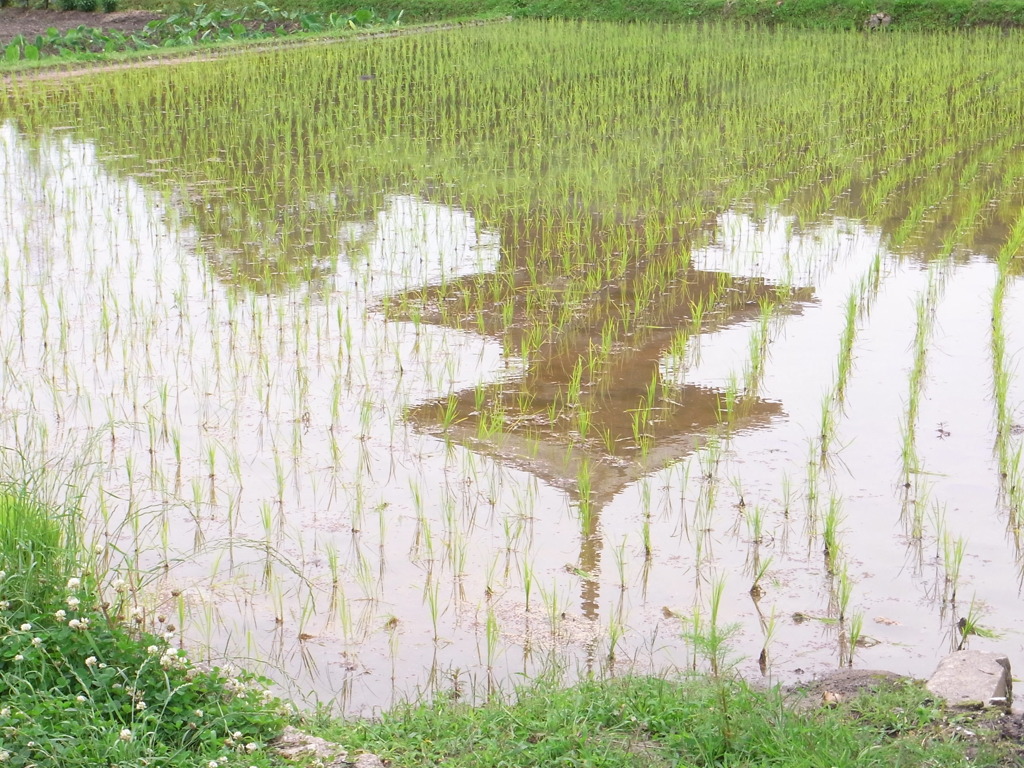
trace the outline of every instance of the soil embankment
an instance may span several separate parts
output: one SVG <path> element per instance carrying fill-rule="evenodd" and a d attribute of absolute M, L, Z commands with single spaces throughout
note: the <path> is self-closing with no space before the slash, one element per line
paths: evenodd
<path fill-rule="evenodd" d="M 163 18 L 163 14 L 137 10 L 123 11 L 104 14 L 78 11 L 60 11 L 44 9 L 16 8 L 2 8 L 0 12 L 0 45 L 6 44 L 19 35 L 30 39 L 40 35 L 45 35 L 49 29 L 54 28 L 63 33 L 81 26 L 132 33 L 141 32 L 150 21 Z"/>

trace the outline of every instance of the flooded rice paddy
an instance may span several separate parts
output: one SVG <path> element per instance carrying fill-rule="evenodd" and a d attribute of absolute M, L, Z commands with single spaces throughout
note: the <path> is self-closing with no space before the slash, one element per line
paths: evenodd
<path fill-rule="evenodd" d="M 475 698 L 555 666 L 575 675 L 733 667 L 744 676 L 790 681 L 848 664 L 926 676 L 951 647 L 1022 649 L 1024 383 L 1018 370 L 1024 337 L 1024 40 L 1018 35 L 909 36 L 519 23 L 8 87 L 0 111 L 0 438 L 5 472 L 81 491 L 99 574 L 129 576 L 152 626 L 168 627 L 210 657 L 260 667 L 293 696 L 360 714 L 434 692 Z"/>

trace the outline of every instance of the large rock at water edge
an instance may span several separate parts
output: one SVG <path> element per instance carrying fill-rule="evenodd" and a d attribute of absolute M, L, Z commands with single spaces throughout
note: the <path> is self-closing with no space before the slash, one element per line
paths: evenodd
<path fill-rule="evenodd" d="M 1009 658 L 1002 654 L 967 650 L 954 652 L 942 660 L 926 685 L 927 690 L 953 706 L 969 707 L 1008 706 L 1012 698 L 1012 687 Z"/>

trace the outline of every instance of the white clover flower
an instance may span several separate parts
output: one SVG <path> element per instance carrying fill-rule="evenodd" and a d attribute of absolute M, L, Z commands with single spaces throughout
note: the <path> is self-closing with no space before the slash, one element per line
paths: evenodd
<path fill-rule="evenodd" d="M 62 609 L 55 611 L 54 617 L 58 622 L 62 622 L 66 620 L 66 612 Z"/>
<path fill-rule="evenodd" d="M 168 642 L 169 642 L 174 639 L 176 633 L 172 632 L 167 632 L 163 634 L 163 639 Z"/>
<path fill-rule="evenodd" d="M 91 667 L 95 666 L 98 662 L 97 657 L 93 656 L 85 658 L 85 663 L 87 667 Z"/>
<path fill-rule="evenodd" d="M 26 632 L 31 631 L 32 627 L 32 625 L 31 624 L 26 622 L 20 625 L 20 630 L 24 632 Z"/>
<path fill-rule="evenodd" d="M 244 748 L 246 752 L 251 753 L 258 749 L 258 745 L 254 742 L 250 742 L 246 744 L 245 743 Z"/>
<path fill-rule="evenodd" d="M 3 581 L 6 577 L 6 572 L 2 570 L 0 570 L 0 581 Z"/>
<path fill-rule="evenodd" d="M 76 701 L 80 702 L 78 703 L 83 703 L 87 701 L 87 697 L 83 695 L 79 694 L 81 695 L 76 696 Z"/>
<path fill-rule="evenodd" d="M 4 750 L 0 750 L 0 762 L 5 762 L 9 760 L 11 755 L 10 751 Z"/>
<path fill-rule="evenodd" d="M 113 581 L 111 585 L 116 592 L 121 593 L 128 591 L 128 584 L 124 579 L 118 578 Z"/>
<path fill-rule="evenodd" d="M 219 764 L 217 760 L 210 760 L 208 763 L 208 768 L 219 768 Z"/>
<path fill-rule="evenodd" d="M 66 597 L 66 603 L 69 608 L 76 609 L 79 607 L 81 602 L 79 598 L 73 595 Z"/>
<path fill-rule="evenodd" d="M 19 662 L 24 660 L 24 656 L 21 654 L 16 654 L 13 658 L 14 662 Z"/>
<path fill-rule="evenodd" d="M 31 642 L 32 646 L 36 647 L 40 647 L 41 646 L 43 642 L 42 638 L 38 637 L 34 637 Z"/>
<path fill-rule="evenodd" d="M 83 627 L 82 621 L 78 619 L 73 619 L 68 622 L 68 626 L 73 629 L 79 629 Z"/>
<path fill-rule="evenodd" d="M 197 717 L 201 718 L 205 715 L 202 709 L 197 709 L 193 712 Z"/>
<path fill-rule="evenodd" d="M 0 711 L 0 716 L 5 718 L 10 717 L 11 713 L 10 707 L 3 707 Z"/>
<path fill-rule="evenodd" d="M 232 738 L 236 740 L 240 740 L 243 738 L 243 734 L 239 731 L 235 731 L 232 735 Z"/>
<path fill-rule="evenodd" d="M 147 653 L 151 655 L 155 655 L 159 653 L 160 649 L 155 645 L 151 645 L 147 647 Z"/>
<path fill-rule="evenodd" d="M 160 659 L 160 663 L 162 667 L 167 668 L 184 669 L 187 665 L 187 659 L 183 651 L 170 647 L 164 651 Z"/>
<path fill-rule="evenodd" d="M 80 588 L 81 584 L 81 579 L 73 577 L 68 580 L 66 588 L 70 590 L 76 589 Z"/>
<path fill-rule="evenodd" d="M 136 703 L 135 709 L 138 711 L 142 711 L 146 709 L 148 705 L 147 705 L 145 701 L 140 701 Z"/>
<path fill-rule="evenodd" d="M 129 742 L 133 740 L 133 734 L 131 730 L 127 728 L 120 730 L 119 739 L 126 742 Z"/>
<path fill-rule="evenodd" d="M 9 608 L 10 606 L 10 602 L 6 600 L 2 600 L 4 601 L 0 601 L 0 610 L 5 610 Z"/>

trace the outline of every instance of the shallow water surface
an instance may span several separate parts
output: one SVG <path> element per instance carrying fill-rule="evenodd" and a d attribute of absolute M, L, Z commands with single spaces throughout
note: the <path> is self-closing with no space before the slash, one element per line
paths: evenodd
<path fill-rule="evenodd" d="M 734 667 L 743 675 L 791 682 L 846 664 L 924 676 L 959 643 L 1020 655 L 1023 388 L 1016 367 L 1024 340 L 1024 144 L 1018 37 L 916 38 L 729 30 L 524 23 L 99 76 L 71 84 L 11 85 L 0 113 L 0 435 L 6 473 L 42 466 L 80 488 L 98 567 L 132 574 L 149 617 L 207 655 L 260 667 L 294 697 L 361 714 L 436 691 L 475 698 L 555 666 L 570 675 Z M 961 636 L 956 623 L 967 615 L 1001 637 Z M 870 77 L 885 98 L 865 99 L 857 84 Z"/>

